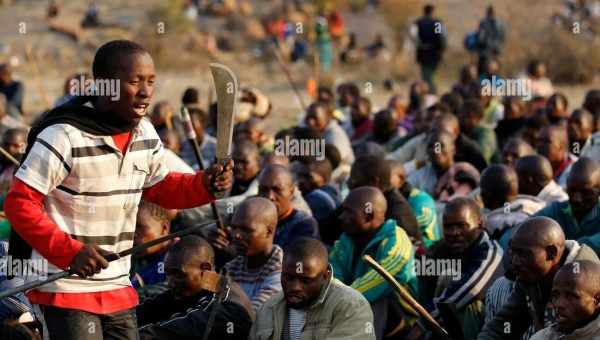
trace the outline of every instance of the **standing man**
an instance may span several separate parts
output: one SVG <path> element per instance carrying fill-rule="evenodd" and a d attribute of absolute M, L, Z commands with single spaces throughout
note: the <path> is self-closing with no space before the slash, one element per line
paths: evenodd
<path fill-rule="evenodd" d="M 13 79 L 12 76 L 12 71 L 9 64 L 5 63 L 0 65 L 0 92 L 6 96 L 7 104 L 7 111 L 13 116 L 18 116 L 23 114 L 23 107 L 24 87 L 22 83 Z"/>
<path fill-rule="evenodd" d="M 232 162 L 224 166 L 214 165 L 206 171 L 195 174 L 169 173 L 163 161 L 164 149 L 153 126 L 145 117 L 153 94 L 156 75 L 152 57 L 143 47 L 131 41 L 117 40 L 101 46 L 96 53 L 93 63 L 93 78 L 115 85 L 119 96 L 106 95 L 78 98 L 49 112 L 29 133 L 28 149 L 3 208 L 15 232 L 11 241 L 12 256 L 49 261 L 49 275 L 65 269 L 76 275 L 47 284 L 28 293 L 31 302 L 41 306 L 51 339 L 78 340 L 113 338 L 124 339 L 137 339 L 135 313 L 138 297 L 129 280 L 130 256 L 116 260 L 109 265 L 106 256 L 132 247 L 138 207 L 141 198 L 169 209 L 186 209 L 214 201 L 214 192 L 230 189 L 232 179 Z"/>
<path fill-rule="evenodd" d="M 442 58 L 442 54 L 447 44 L 446 30 L 440 20 L 433 17 L 434 6 L 429 4 L 424 7 L 424 16 L 418 19 L 413 26 L 413 36 L 415 36 L 417 51 L 416 59 L 421 68 L 422 79 L 429 84 L 432 94 L 436 92 L 434 81 L 434 74 Z"/>
<path fill-rule="evenodd" d="M 487 60 L 497 58 L 500 54 L 505 37 L 504 30 L 504 24 L 495 18 L 495 12 L 493 7 L 489 6 L 486 11 L 486 16 L 480 23 L 477 33 L 477 49 L 479 57 L 478 64 L 479 73 L 481 74 L 484 66 L 486 64 Z"/>

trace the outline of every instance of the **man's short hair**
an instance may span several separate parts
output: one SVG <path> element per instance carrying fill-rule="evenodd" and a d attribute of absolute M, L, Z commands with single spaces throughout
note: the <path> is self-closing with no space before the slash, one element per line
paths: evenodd
<path fill-rule="evenodd" d="M 92 68 L 94 78 L 110 78 L 115 75 L 116 72 L 115 65 L 119 65 L 119 58 L 125 55 L 140 53 L 148 53 L 142 46 L 132 41 L 126 40 L 113 40 L 101 46 L 97 51 L 94 58 Z"/>
<path fill-rule="evenodd" d="M 320 260 L 327 264 L 328 264 L 328 252 L 326 248 L 322 242 L 318 240 L 313 238 L 302 237 L 297 239 L 293 242 L 288 245 L 284 250 L 284 257 L 291 257 L 295 259 L 299 259 L 303 260 L 308 258 L 315 257 Z"/>

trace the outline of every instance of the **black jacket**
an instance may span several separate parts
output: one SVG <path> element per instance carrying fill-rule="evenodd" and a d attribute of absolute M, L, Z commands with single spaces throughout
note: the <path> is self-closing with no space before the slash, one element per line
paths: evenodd
<path fill-rule="evenodd" d="M 246 339 L 252 326 L 254 315 L 249 300 L 238 285 L 231 283 L 223 300 L 218 306 L 216 302 L 216 295 L 212 293 L 201 293 L 192 297 L 178 300 L 168 291 L 148 300 L 137 307 L 136 312 L 141 340 L 202 339 L 212 309 L 216 306 L 217 310 L 216 315 L 209 339 L 228 340 Z"/>

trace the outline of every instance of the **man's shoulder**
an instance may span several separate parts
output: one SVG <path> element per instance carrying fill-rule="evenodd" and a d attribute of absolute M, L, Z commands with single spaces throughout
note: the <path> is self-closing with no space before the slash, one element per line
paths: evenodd
<path fill-rule="evenodd" d="M 324 303 L 328 304 L 336 301 L 336 308 L 344 308 L 366 306 L 368 305 L 368 302 L 362 293 L 359 292 L 355 289 L 345 284 L 337 279 L 333 278 L 332 280 L 328 297 Z"/>

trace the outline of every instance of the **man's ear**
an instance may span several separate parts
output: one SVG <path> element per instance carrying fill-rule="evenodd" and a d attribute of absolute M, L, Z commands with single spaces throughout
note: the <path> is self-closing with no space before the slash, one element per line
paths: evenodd
<path fill-rule="evenodd" d="M 594 295 L 594 305 L 595 303 L 596 308 L 600 308 L 600 292 L 599 292 Z"/>
<path fill-rule="evenodd" d="M 550 245 L 545 247 L 546 252 L 547 256 L 547 260 L 556 260 L 558 256 L 558 247 L 557 249 L 556 245 Z"/>

